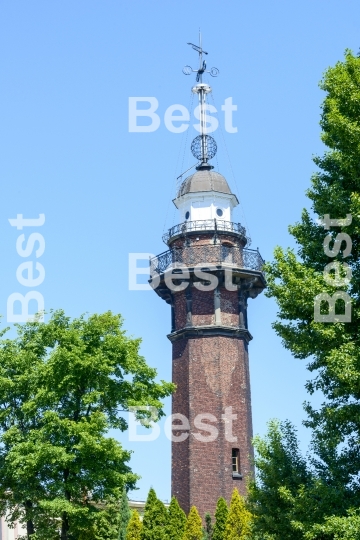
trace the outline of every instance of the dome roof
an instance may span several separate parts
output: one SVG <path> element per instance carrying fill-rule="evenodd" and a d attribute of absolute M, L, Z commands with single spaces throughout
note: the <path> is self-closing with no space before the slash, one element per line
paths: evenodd
<path fill-rule="evenodd" d="M 190 193 L 212 191 L 229 194 L 231 194 L 231 191 L 225 178 L 220 173 L 209 170 L 199 170 L 185 179 L 181 185 L 177 197 Z"/>

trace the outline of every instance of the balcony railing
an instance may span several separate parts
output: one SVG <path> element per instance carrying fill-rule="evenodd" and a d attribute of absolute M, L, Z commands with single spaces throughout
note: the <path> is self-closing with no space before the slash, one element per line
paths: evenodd
<path fill-rule="evenodd" d="M 264 264 L 264 262 L 258 250 L 246 249 L 242 249 L 236 246 L 226 246 L 220 245 L 211 245 L 189 246 L 181 248 L 174 248 L 166 251 L 155 257 L 150 260 L 150 271 L 151 275 L 156 273 L 160 274 L 164 273 L 167 269 L 185 266 L 189 268 L 193 267 L 199 264 L 203 266 L 228 264 L 240 268 L 252 270 L 261 271 Z"/>
<path fill-rule="evenodd" d="M 246 235 L 246 229 L 240 223 L 236 223 L 215 219 L 186 221 L 171 228 L 163 235 L 163 240 L 167 245 L 171 238 L 181 235 L 192 232 L 215 231 L 235 233 L 247 238 L 248 244 L 251 244 L 250 239 Z"/>

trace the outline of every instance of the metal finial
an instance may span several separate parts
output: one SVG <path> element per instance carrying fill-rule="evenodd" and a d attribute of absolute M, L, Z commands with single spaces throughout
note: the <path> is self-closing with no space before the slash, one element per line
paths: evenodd
<path fill-rule="evenodd" d="M 199 54 L 199 68 L 194 70 L 191 66 L 187 65 L 183 68 L 183 72 L 185 75 L 189 75 L 194 72 L 198 73 L 197 74 L 196 81 L 202 83 L 202 76 L 204 72 L 209 73 L 212 77 L 216 77 L 219 73 L 219 70 L 215 67 L 211 68 L 211 70 L 206 70 L 206 61 L 202 59 L 203 54 L 207 55 L 209 52 L 204 51 L 202 47 L 202 39 L 201 32 L 199 32 L 199 46 L 192 43 L 186 43 L 189 45 Z"/>
<path fill-rule="evenodd" d="M 215 78 L 218 75 L 219 71 L 216 67 L 211 68 L 211 70 L 206 70 L 206 63 L 203 59 L 203 54 L 207 55 L 209 53 L 202 49 L 202 38 L 200 30 L 199 32 L 199 46 L 192 43 L 188 43 L 199 55 L 199 67 L 197 70 L 188 65 L 183 68 L 183 72 L 185 75 L 189 75 L 194 72 L 197 72 L 196 80 L 197 84 L 191 90 L 199 95 L 200 113 L 200 135 L 194 139 L 191 146 L 191 150 L 193 154 L 200 162 L 197 169 L 211 169 L 214 167 L 208 163 L 208 160 L 213 158 L 216 155 L 217 147 L 215 140 L 211 136 L 206 134 L 206 108 L 205 104 L 206 96 L 211 90 L 210 86 L 202 82 L 202 77 L 203 73 L 208 73 Z"/>

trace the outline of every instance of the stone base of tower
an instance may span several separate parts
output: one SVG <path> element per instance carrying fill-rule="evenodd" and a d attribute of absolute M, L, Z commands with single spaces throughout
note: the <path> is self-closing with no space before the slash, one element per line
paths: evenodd
<path fill-rule="evenodd" d="M 173 381 L 178 387 L 173 396 L 172 414 L 184 415 L 172 423 L 183 423 L 182 430 L 173 430 L 173 436 L 185 439 L 181 442 L 172 441 L 172 493 L 178 500 L 180 505 L 187 514 L 192 505 L 196 505 L 202 518 L 208 512 L 214 514 L 218 498 L 223 497 L 229 502 L 234 488 L 238 488 L 239 492 L 246 495 L 246 479 L 253 474 L 252 428 L 249 366 L 246 340 L 239 337 L 220 335 L 208 335 L 189 337 L 185 333 L 183 338 L 173 335 L 169 336 L 173 343 Z M 191 431 L 185 431 L 183 417 L 189 420 Z M 233 468 L 238 468 L 237 472 L 233 472 Z"/>

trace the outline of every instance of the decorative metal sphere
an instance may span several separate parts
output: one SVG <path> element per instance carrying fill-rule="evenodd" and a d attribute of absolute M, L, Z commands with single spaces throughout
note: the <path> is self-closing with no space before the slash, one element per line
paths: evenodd
<path fill-rule="evenodd" d="M 208 135 L 198 135 L 192 142 L 191 147 L 191 151 L 193 155 L 197 160 L 208 159 L 212 159 L 216 154 L 217 150 L 217 146 L 216 142 L 214 138 Z M 203 140 L 204 138 L 205 154 L 203 156 Z"/>

